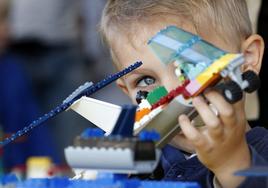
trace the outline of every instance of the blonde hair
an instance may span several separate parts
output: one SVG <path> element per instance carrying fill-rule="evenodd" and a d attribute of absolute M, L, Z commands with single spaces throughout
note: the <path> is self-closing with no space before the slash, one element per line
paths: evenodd
<path fill-rule="evenodd" d="M 185 20 L 191 23 L 198 34 L 213 31 L 226 42 L 228 42 L 240 49 L 241 40 L 246 38 L 252 34 L 252 29 L 246 2 L 245 0 L 108 0 L 108 1 L 103 11 L 100 27 L 100 31 L 103 38 L 108 45 L 110 45 L 112 41 L 112 34 L 115 30 L 117 32 L 119 31 L 124 32 L 130 36 L 137 30 L 136 26 L 142 23 L 149 24 L 154 20 L 167 17 L 165 16 L 174 16 L 178 17 L 178 20 Z"/>

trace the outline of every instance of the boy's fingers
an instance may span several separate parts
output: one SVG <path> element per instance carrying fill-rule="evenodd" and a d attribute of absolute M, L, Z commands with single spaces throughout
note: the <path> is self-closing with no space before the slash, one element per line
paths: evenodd
<path fill-rule="evenodd" d="M 188 117 L 185 115 L 180 115 L 178 119 L 181 129 L 187 139 L 188 139 L 197 147 L 201 147 L 205 144 L 204 141 L 202 134 L 193 126 L 192 126 L 190 121 Z"/>
<path fill-rule="evenodd" d="M 205 96 L 211 104 L 215 107 L 219 114 L 219 116 L 225 128 L 226 127 L 230 127 L 235 124 L 236 119 L 236 115 L 234 107 L 223 98 L 218 92 L 214 91 L 210 91 L 210 92 L 205 93 Z"/>
<path fill-rule="evenodd" d="M 221 125 L 221 121 L 205 101 L 202 97 L 197 97 L 193 99 L 193 103 L 196 109 L 203 120 L 208 129 L 209 133 L 210 136 L 214 139 L 218 139 L 223 133 L 223 128 Z"/>

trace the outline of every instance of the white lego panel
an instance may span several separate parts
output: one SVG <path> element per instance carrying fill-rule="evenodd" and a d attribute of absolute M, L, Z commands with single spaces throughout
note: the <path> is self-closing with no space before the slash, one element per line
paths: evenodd
<path fill-rule="evenodd" d="M 108 134 L 112 131 L 122 110 L 121 106 L 119 106 L 109 103 L 87 97 L 82 97 L 82 98 L 75 102 L 70 108 L 91 122 L 103 130 Z"/>
<path fill-rule="evenodd" d="M 102 171 L 106 171 L 118 173 L 148 173 L 153 171 L 156 167 L 160 158 L 160 150 L 156 150 L 156 160 L 152 161 L 134 161 L 134 152 L 129 149 L 100 148 L 74 147 L 67 147 L 65 150 L 65 156 L 68 163 L 72 168 L 77 169 L 88 169 Z"/>

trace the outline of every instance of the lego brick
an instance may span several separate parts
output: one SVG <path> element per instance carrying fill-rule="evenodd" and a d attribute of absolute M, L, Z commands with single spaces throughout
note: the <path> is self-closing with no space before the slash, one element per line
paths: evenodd
<path fill-rule="evenodd" d="M 154 130 L 147 131 L 149 130 L 143 130 L 145 131 L 141 131 L 139 134 L 139 139 L 142 141 L 158 141 L 160 138 L 160 136 L 158 132 Z"/>
<path fill-rule="evenodd" d="M 122 107 L 120 106 L 105 102 L 88 97 L 84 96 L 75 102 L 70 108 L 71 109 L 85 118 L 103 130 L 108 134 L 110 134 L 113 129 L 122 110 Z"/>
<path fill-rule="evenodd" d="M 146 98 L 151 105 L 155 104 L 155 103 L 163 97 L 167 95 L 168 93 L 168 92 L 165 87 L 161 86 L 156 88 L 148 94 L 147 98 Z"/>
<path fill-rule="evenodd" d="M 144 130 L 156 130 L 160 135 L 160 140 L 156 142 L 156 147 L 160 148 L 167 144 L 170 140 L 177 132 L 180 128 L 178 124 L 178 114 L 189 114 L 192 110 L 194 108 L 185 105 L 181 103 L 181 99 L 177 97 L 172 100 L 167 106 L 166 105 L 162 111 L 158 114 L 149 122 L 147 122 L 139 127 L 139 128 L 135 130 L 135 135 L 138 135 L 139 131 Z"/>
<path fill-rule="evenodd" d="M 201 88 L 201 84 L 195 79 L 193 80 L 191 80 L 189 84 L 186 86 L 186 90 L 192 95 L 193 95 Z"/>
<path fill-rule="evenodd" d="M 191 182 L 182 182 L 160 181 L 144 181 L 136 179 L 128 179 L 123 175 L 112 174 L 108 173 L 102 173 L 96 180 L 71 180 L 67 178 L 54 178 L 46 179 L 48 178 L 40 179 L 28 179 L 23 181 L 11 182 L 4 184 L 0 184 L 0 186 L 16 188 L 90 188 L 110 188 L 114 187 L 119 188 L 200 188 L 199 183 Z"/>
<path fill-rule="evenodd" d="M 185 87 L 186 87 L 189 82 L 189 80 L 185 80 L 183 84 L 179 86 L 167 94 L 167 95 L 163 97 L 158 101 L 152 105 L 152 110 L 156 109 L 157 108 L 162 105 L 166 104 L 170 102 L 176 97 L 181 94 L 184 95 L 186 91 Z"/>
<path fill-rule="evenodd" d="M 93 138 L 91 137 L 95 138 L 99 138 L 104 136 L 104 131 L 100 129 L 96 128 L 86 128 L 88 129 L 84 130 L 80 136 L 82 136 L 80 137 L 85 139 L 89 138 Z"/>
<path fill-rule="evenodd" d="M 133 131 L 135 120 L 136 110 L 137 106 L 133 105 L 124 105 L 116 123 L 110 135 L 113 136 L 117 136 L 128 137 L 132 137 L 133 135 Z"/>
<path fill-rule="evenodd" d="M 151 173 L 156 167 L 159 161 L 161 151 L 155 148 L 153 142 L 151 146 L 149 152 L 153 149 L 155 152 L 155 160 L 146 161 L 140 160 L 142 161 L 136 161 L 134 157 L 136 150 L 129 148 L 117 148 L 105 147 L 99 148 L 95 147 L 91 148 L 87 147 L 67 147 L 65 150 L 65 154 L 66 160 L 71 167 L 74 168 L 86 169 L 97 170 L 107 172 L 112 172 L 124 174 L 127 173 L 131 173 L 135 174 L 140 173 Z"/>
<path fill-rule="evenodd" d="M 148 108 L 143 108 L 145 109 L 141 109 L 136 112 L 135 122 L 136 121 L 140 121 L 143 117 L 151 112 L 152 111 Z"/>
<path fill-rule="evenodd" d="M 178 59 L 182 58 L 187 61 L 196 64 L 199 62 L 204 62 L 208 66 L 216 59 L 217 59 L 226 53 L 226 52 L 205 41 L 198 36 L 175 26 L 169 26 L 162 30 L 149 40 L 148 44 L 156 56 L 160 59 L 162 63 L 166 65 L 175 61 Z"/>
<path fill-rule="evenodd" d="M 237 57 L 237 54 L 226 54 L 219 59 L 214 62 L 203 72 L 196 77 L 196 80 L 201 84 L 199 85 L 203 85 L 216 74 L 219 74 L 221 70 L 223 70 L 231 61 Z"/>

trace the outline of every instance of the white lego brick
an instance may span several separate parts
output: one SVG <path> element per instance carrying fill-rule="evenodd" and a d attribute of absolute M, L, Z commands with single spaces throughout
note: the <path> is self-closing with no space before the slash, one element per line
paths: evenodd
<path fill-rule="evenodd" d="M 139 105 L 139 109 L 142 109 L 146 108 L 151 109 L 152 107 L 150 103 L 145 99 L 142 99 L 141 103 Z"/>
<path fill-rule="evenodd" d="M 75 102 L 70 108 L 91 122 L 103 130 L 108 134 L 112 131 L 122 110 L 121 106 L 119 106 L 109 103 L 87 97 L 82 97 L 82 98 Z"/>
<path fill-rule="evenodd" d="M 156 167 L 158 163 L 160 158 L 161 152 L 160 150 L 156 149 L 156 160 L 152 161 L 134 161 L 134 153 L 130 149 L 110 148 L 104 148 L 72 147 L 66 147 L 65 150 L 65 156 L 68 163 L 73 169 L 86 169 L 102 171 L 107 171 L 117 173 L 122 173 L 126 174 L 133 173 L 149 173 L 153 171 Z"/>

